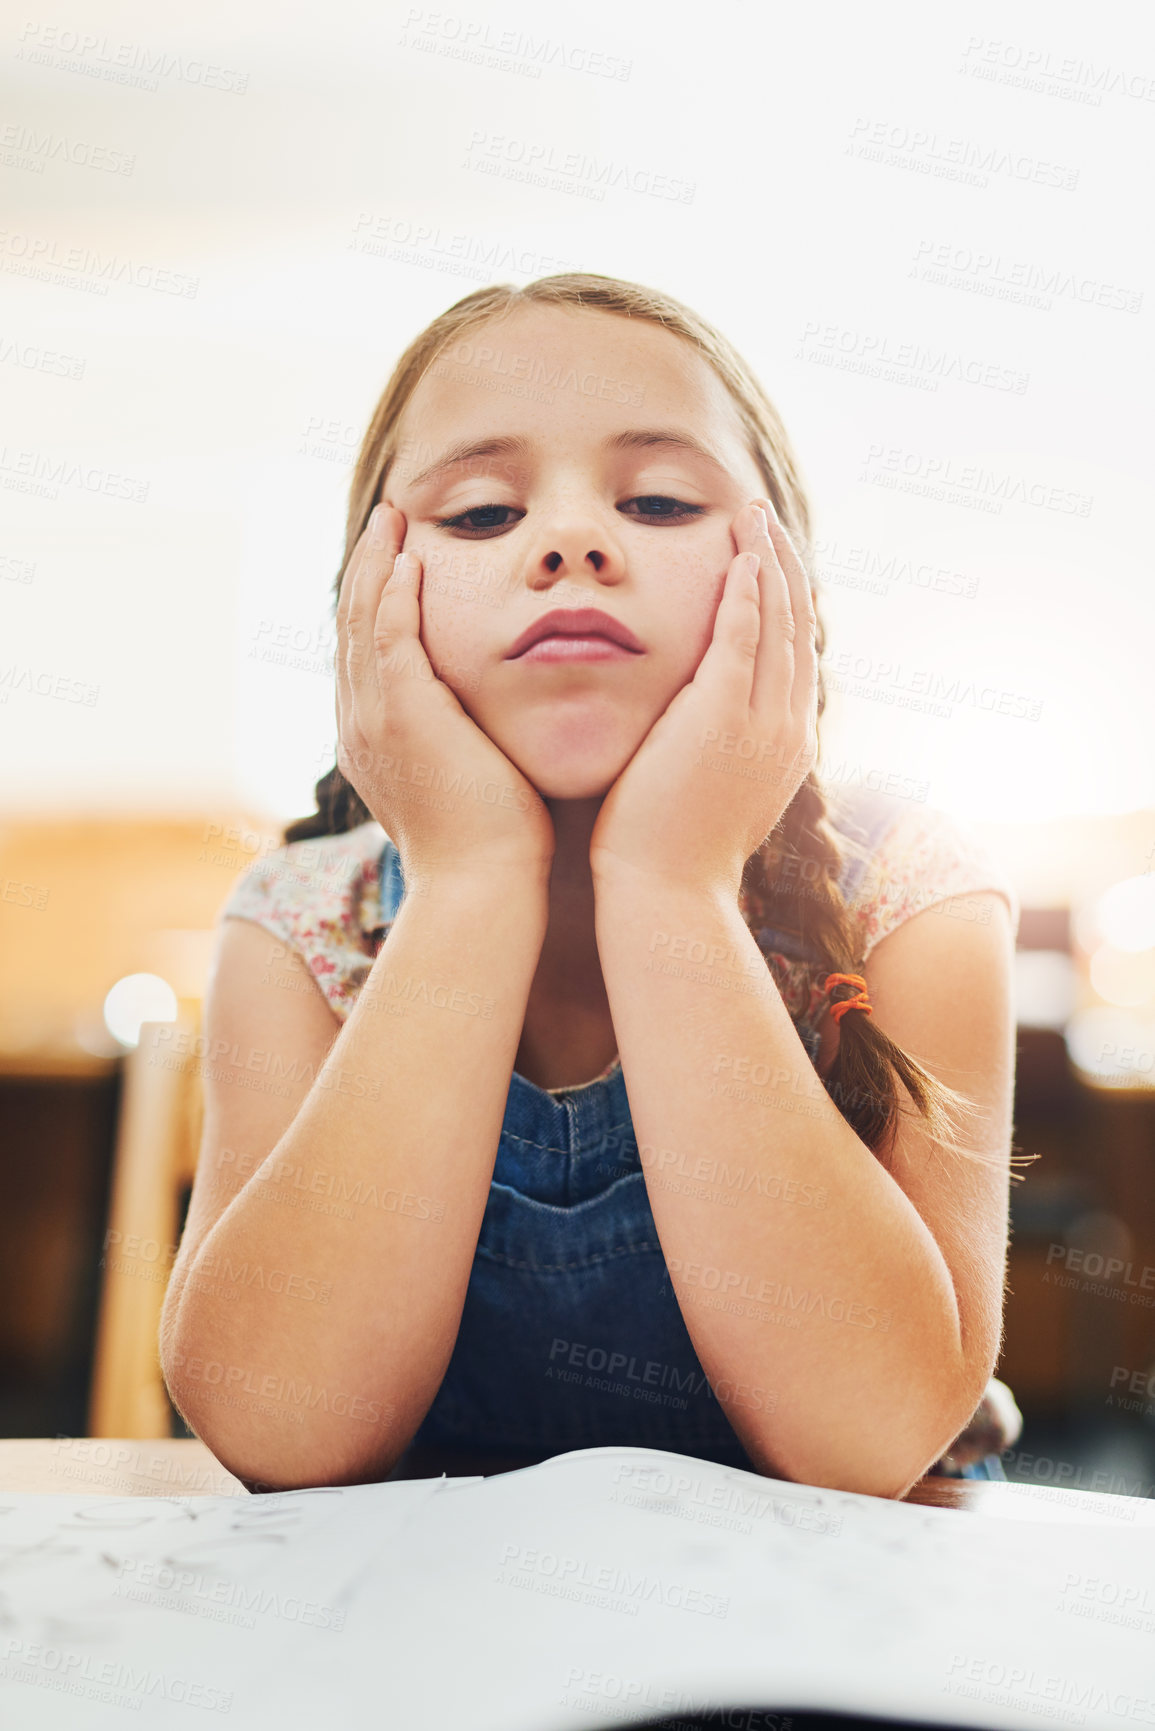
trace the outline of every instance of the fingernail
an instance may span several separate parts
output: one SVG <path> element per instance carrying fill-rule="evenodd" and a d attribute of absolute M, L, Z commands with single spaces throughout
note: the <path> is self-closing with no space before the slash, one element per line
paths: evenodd
<path fill-rule="evenodd" d="M 384 517 L 384 507 L 381 503 L 372 509 L 369 520 L 370 543 L 375 547 L 381 547 L 385 540 Z"/>

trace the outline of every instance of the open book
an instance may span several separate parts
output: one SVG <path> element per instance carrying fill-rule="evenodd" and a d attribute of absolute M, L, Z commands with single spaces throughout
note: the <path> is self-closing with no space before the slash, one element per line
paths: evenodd
<path fill-rule="evenodd" d="M 668 1452 L 598 1447 L 490 1478 L 417 1480 L 249 1497 L 130 1498 L 19 1494 L 0 1497 L 0 1722 L 23 1731 L 207 1726 L 223 1717 L 242 1731 L 306 1731 L 383 1726 L 403 1731 L 549 1731 L 662 1723 L 775 1724 L 771 1714 L 813 1710 L 974 1727 L 1078 1726 L 1103 1731 L 1155 1725 L 1155 1537 L 1142 1504 L 1118 1498 L 1118 1511 L 1054 1519 L 1054 1505 L 1022 1498 L 1014 1518 L 996 1519 L 778 1481 Z"/>

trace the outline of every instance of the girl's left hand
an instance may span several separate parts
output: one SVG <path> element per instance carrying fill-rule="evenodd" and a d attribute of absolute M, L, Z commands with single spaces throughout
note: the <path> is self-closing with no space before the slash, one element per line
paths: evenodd
<path fill-rule="evenodd" d="M 592 832 L 589 856 L 595 879 L 623 868 L 697 888 L 718 888 L 737 896 L 745 863 L 776 826 L 818 758 L 816 620 L 806 573 L 768 498 L 757 500 L 739 510 L 731 526 L 738 552 L 728 568 L 711 641 L 692 680 L 677 693 L 606 794 Z"/>

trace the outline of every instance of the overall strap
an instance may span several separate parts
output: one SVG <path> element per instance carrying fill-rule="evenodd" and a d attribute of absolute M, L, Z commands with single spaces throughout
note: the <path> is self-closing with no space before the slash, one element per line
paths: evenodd
<path fill-rule="evenodd" d="M 405 888 L 399 853 L 393 841 L 387 838 L 380 860 L 381 919 L 383 924 L 388 924 L 395 918 L 405 894 Z"/>

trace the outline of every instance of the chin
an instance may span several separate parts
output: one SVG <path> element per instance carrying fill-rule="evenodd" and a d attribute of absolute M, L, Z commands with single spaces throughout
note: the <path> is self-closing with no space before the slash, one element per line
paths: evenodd
<path fill-rule="evenodd" d="M 604 716 L 593 725 L 577 725 L 573 717 L 559 724 L 552 716 L 543 727 L 540 716 L 535 724 L 497 730 L 490 736 L 544 799 L 577 801 L 603 798 L 636 752 L 640 740 L 632 737 L 632 729 L 606 724 Z"/>
<path fill-rule="evenodd" d="M 517 753 L 503 745 L 506 754 L 542 797 L 548 800 L 582 800 L 599 799 L 606 794 L 632 756 L 630 750 L 561 752 L 536 742 L 532 748 Z"/>
<path fill-rule="evenodd" d="M 570 767 L 560 767 L 555 763 L 543 765 L 536 772 L 523 767 L 522 771 L 531 782 L 543 799 L 577 801 L 603 798 L 617 778 L 617 772 L 588 765 L 574 765 Z"/>

